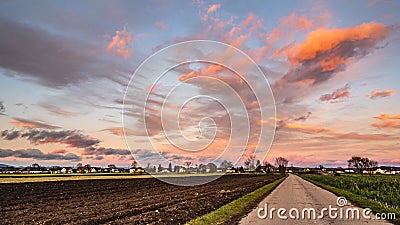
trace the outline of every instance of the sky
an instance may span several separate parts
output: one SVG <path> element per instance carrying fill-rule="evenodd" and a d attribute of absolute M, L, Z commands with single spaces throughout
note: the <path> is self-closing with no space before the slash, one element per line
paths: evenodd
<path fill-rule="evenodd" d="M 274 163 L 275 158 L 281 156 L 289 159 L 289 165 L 307 167 L 323 165 L 327 167 L 347 166 L 347 160 L 355 155 L 377 160 L 380 165 L 400 166 L 400 132 L 399 69 L 400 61 L 399 2 L 387 0 L 357 1 L 177 1 L 14 1 L 0 2 L 0 163 L 18 166 L 31 164 L 72 166 L 78 163 L 105 166 L 109 164 L 128 166 L 136 159 L 141 166 L 161 164 L 166 167 L 170 161 L 174 165 L 218 163 L 225 159 L 240 166 L 252 154 L 259 160 Z"/>

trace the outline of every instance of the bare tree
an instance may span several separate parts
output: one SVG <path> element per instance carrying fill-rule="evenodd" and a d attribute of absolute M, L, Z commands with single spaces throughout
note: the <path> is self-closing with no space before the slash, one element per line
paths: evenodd
<path fill-rule="evenodd" d="M 222 172 L 226 172 L 226 170 L 231 168 L 233 167 L 233 163 L 229 161 L 225 160 L 222 162 L 221 161 L 220 168 L 224 171 Z"/>
<path fill-rule="evenodd" d="M 137 168 L 138 163 L 136 162 L 138 161 L 134 160 L 133 161 L 130 167 L 130 168 L 134 169 Z"/>
<path fill-rule="evenodd" d="M 263 164 L 265 167 L 266 173 L 268 173 L 272 172 L 273 168 L 273 165 L 266 160 L 263 162 Z"/>
<path fill-rule="evenodd" d="M 278 157 L 275 159 L 276 163 L 277 167 L 278 165 L 279 171 L 281 174 L 285 174 L 286 168 L 289 161 L 285 158 L 281 157 Z"/>
<path fill-rule="evenodd" d="M 348 167 L 354 169 L 356 173 L 358 173 L 362 174 L 365 169 L 366 171 L 367 169 L 368 173 L 372 174 L 372 169 L 378 165 L 378 162 L 365 157 L 354 156 L 346 162 L 348 162 Z"/>
<path fill-rule="evenodd" d="M 247 169 L 252 170 L 254 170 L 254 167 L 255 155 L 252 155 L 250 156 L 245 160 L 244 165 L 245 165 Z"/>

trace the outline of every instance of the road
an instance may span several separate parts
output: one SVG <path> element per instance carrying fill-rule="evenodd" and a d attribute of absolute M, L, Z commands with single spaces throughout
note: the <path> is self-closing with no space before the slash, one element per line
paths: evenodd
<path fill-rule="evenodd" d="M 275 225 L 286 224 L 343 224 L 362 224 L 376 225 L 392 224 L 383 220 L 369 220 L 363 217 L 363 209 L 356 207 L 348 201 L 346 206 L 340 207 L 337 203 L 338 197 L 332 193 L 321 188 L 295 175 L 290 174 L 275 190 L 259 203 L 257 207 L 239 222 L 239 224 L 271 224 Z M 351 213 L 349 209 L 348 214 L 350 219 L 346 219 L 346 211 L 348 208 L 359 210 L 360 219 L 351 219 Z M 302 212 L 304 208 L 311 208 L 315 209 L 316 215 L 316 219 L 312 219 L 313 215 L 312 210 L 304 210 L 304 217 L 307 219 L 302 219 Z M 282 209 L 280 216 L 285 217 L 288 219 L 280 219 L 277 212 L 279 208 L 283 208 L 287 211 L 285 213 Z M 331 205 L 331 216 L 329 216 L 329 205 Z M 370 218 L 375 218 L 375 214 L 369 214 Z M 311 212 L 311 219 L 308 219 L 308 212 Z M 317 218 L 322 214 L 324 215 L 321 220 Z M 296 209 L 299 213 L 297 219 L 292 218 L 297 216 Z M 340 215 L 340 211 L 343 211 L 342 216 Z M 270 213 L 272 208 L 276 209 Z M 337 217 L 335 219 L 335 213 L 337 213 Z M 337 211 L 336 211 L 332 208 L 337 208 Z M 340 206 L 343 202 L 339 202 Z M 328 208 L 325 210 L 322 208 Z"/>

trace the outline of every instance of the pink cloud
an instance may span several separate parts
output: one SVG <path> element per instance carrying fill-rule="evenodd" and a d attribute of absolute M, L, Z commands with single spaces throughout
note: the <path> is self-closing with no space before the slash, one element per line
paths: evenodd
<path fill-rule="evenodd" d="M 325 94 L 320 97 L 320 101 L 326 101 L 332 103 L 337 103 L 339 99 L 348 98 L 350 95 L 349 88 L 350 90 L 350 86 L 351 85 L 347 84 L 345 86 L 336 90 L 330 94 Z"/>
<path fill-rule="evenodd" d="M 370 95 L 368 94 L 365 96 L 368 97 L 371 99 L 383 98 L 393 96 L 395 92 L 394 90 L 385 90 L 381 91 L 373 91 Z"/>
<path fill-rule="evenodd" d="M 160 30 L 163 30 L 167 29 L 167 26 L 164 22 L 160 21 L 155 23 L 155 27 Z"/>
<path fill-rule="evenodd" d="M 125 58 L 129 58 L 132 54 L 133 50 L 131 46 L 130 45 L 133 39 L 130 33 L 127 31 L 125 25 L 123 29 L 124 30 L 117 30 L 115 35 L 112 38 L 111 42 L 108 44 L 107 49 L 108 50 L 118 55 L 120 55 Z"/>
<path fill-rule="evenodd" d="M 208 14 L 214 12 L 222 6 L 219 4 L 212 4 L 214 5 L 210 5 L 207 11 Z"/>

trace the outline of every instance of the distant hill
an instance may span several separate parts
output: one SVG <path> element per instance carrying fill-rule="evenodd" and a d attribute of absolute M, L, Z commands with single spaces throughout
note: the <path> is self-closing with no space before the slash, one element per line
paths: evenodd
<path fill-rule="evenodd" d="M 10 165 L 4 164 L 0 164 L 0 168 L 12 167 Z"/>

